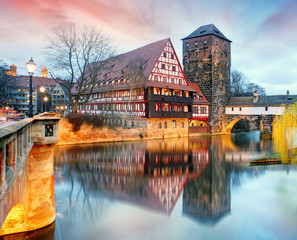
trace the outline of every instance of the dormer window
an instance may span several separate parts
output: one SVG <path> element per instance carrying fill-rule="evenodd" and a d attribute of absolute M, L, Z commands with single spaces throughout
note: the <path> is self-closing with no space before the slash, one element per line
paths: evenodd
<path fill-rule="evenodd" d="M 126 72 L 127 66 L 123 69 L 122 69 L 121 73 L 124 74 Z"/>

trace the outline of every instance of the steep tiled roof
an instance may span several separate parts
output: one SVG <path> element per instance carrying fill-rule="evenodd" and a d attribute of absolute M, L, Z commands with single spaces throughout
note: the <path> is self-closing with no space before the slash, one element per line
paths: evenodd
<path fill-rule="evenodd" d="M 41 86 L 50 87 L 54 87 L 57 83 L 54 79 L 50 78 L 34 77 L 33 75 L 32 80 L 32 85 L 33 89 L 36 89 L 40 87 Z M 29 87 L 29 83 L 30 77 L 28 76 L 17 76 L 19 77 L 15 77 L 15 85 L 11 87 L 22 88 L 27 88 Z M 59 82 L 63 82 L 64 81 L 60 79 L 56 80 Z"/>
<path fill-rule="evenodd" d="M 208 24 L 210 25 L 205 25 L 200 27 L 196 30 L 186 37 L 181 40 L 191 39 L 189 38 L 194 38 L 202 36 L 210 35 L 214 35 L 221 38 L 231 42 L 228 38 L 226 38 L 222 32 L 220 32 L 218 28 L 213 24 Z"/>
<path fill-rule="evenodd" d="M 231 97 L 228 102 L 227 105 L 228 106 L 279 106 L 283 104 L 291 104 L 297 101 L 297 95 L 273 95 L 271 96 L 259 96 L 259 98 L 257 102 L 255 103 L 253 103 L 253 96 L 249 97 Z"/>
<path fill-rule="evenodd" d="M 199 87 L 197 83 L 189 83 L 190 87 L 196 90 L 198 94 L 196 95 L 201 96 L 202 96 L 202 100 L 200 100 L 196 98 L 193 102 L 193 103 L 200 104 L 207 104 L 211 105 L 210 104 L 205 97 Z"/>
<path fill-rule="evenodd" d="M 94 92 L 106 91 L 110 88 L 108 86 L 104 86 L 104 90 L 100 85 L 102 83 L 110 82 L 114 80 L 124 79 L 126 77 L 124 71 L 127 67 L 133 64 L 137 64 L 139 66 L 143 66 L 142 74 L 142 78 L 133 84 L 133 88 L 140 87 L 150 86 L 155 87 L 169 87 L 172 89 L 177 89 L 191 91 L 196 91 L 188 85 L 180 85 L 176 84 L 166 83 L 151 81 L 147 81 L 152 70 L 166 45 L 171 39 L 168 38 L 149 44 L 126 53 L 119 55 L 98 63 L 93 63 L 103 66 L 97 79 L 99 83 L 94 88 Z M 110 89 L 117 89 L 115 90 L 127 89 L 127 85 L 119 85 L 117 86 L 112 86 Z M 75 85 L 72 89 L 72 93 L 75 94 L 77 91 Z"/>

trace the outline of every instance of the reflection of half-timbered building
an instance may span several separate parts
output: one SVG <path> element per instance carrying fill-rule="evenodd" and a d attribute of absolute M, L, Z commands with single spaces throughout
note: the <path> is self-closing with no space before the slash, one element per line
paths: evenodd
<path fill-rule="evenodd" d="M 91 101 L 84 105 L 79 105 L 79 111 L 83 113 L 96 114 L 104 115 L 109 123 L 129 127 L 147 127 L 149 137 L 161 136 L 188 135 L 188 127 L 189 119 L 193 119 L 193 98 L 198 97 L 199 104 L 194 114 L 196 119 L 198 115 L 208 115 L 208 103 L 201 93 L 187 81 L 170 39 L 168 38 L 109 59 L 104 62 L 104 68 L 98 77 L 98 82 L 94 87 L 91 97 Z M 151 129 L 157 130 L 159 131 L 150 131 Z M 202 102 L 199 97 L 203 98 Z M 207 120 L 208 116 L 203 119 Z"/>

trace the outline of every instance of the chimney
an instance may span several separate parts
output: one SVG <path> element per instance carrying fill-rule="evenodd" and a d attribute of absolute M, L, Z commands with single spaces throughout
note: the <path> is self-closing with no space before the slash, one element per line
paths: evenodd
<path fill-rule="evenodd" d="M 256 90 L 255 92 L 254 90 L 253 103 L 257 103 L 259 99 L 258 91 Z"/>
<path fill-rule="evenodd" d="M 287 96 L 291 95 L 289 94 L 289 90 L 287 90 Z"/>
<path fill-rule="evenodd" d="M 45 65 L 42 70 L 42 76 L 43 78 L 47 78 L 48 72 L 47 68 L 46 67 Z"/>

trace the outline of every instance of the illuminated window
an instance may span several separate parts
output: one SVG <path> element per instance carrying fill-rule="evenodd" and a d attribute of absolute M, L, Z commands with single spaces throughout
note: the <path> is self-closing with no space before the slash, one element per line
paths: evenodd
<path fill-rule="evenodd" d="M 189 108 L 188 109 L 188 105 L 184 105 L 184 112 L 188 112 Z"/>
<path fill-rule="evenodd" d="M 204 44 L 207 44 L 207 40 L 204 40 Z"/>
<path fill-rule="evenodd" d="M 167 103 L 163 103 L 162 106 L 162 111 L 171 111 L 171 105 Z"/>
<path fill-rule="evenodd" d="M 176 128 L 176 120 L 173 120 L 172 123 L 173 124 L 173 128 Z"/>
<path fill-rule="evenodd" d="M 181 128 L 184 128 L 184 122 L 181 123 Z"/>
<path fill-rule="evenodd" d="M 155 103 L 155 111 L 160 111 L 160 103 Z"/>
<path fill-rule="evenodd" d="M 158 88 L 154 88 L 154 94 L 156 95 L 160 95 L 160 89 Z"/>

